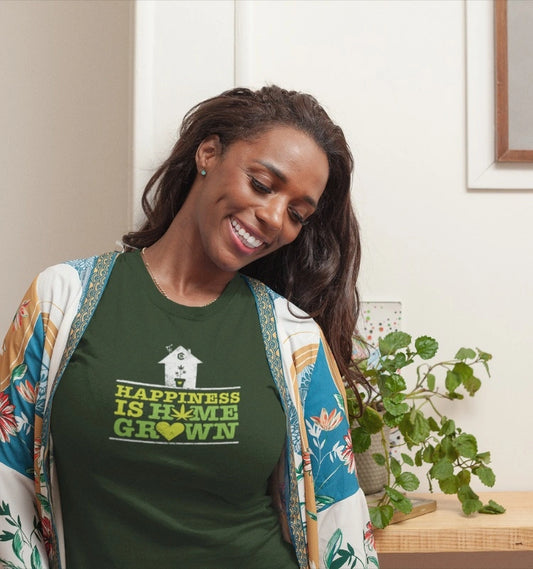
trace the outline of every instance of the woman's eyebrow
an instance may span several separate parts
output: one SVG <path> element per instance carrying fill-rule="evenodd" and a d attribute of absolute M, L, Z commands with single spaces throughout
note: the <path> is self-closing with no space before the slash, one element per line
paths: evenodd
<path fill-rule="evenodd" d="M 283 182 L 285 183 L 287 182 L 287 178 L 284 173 L 275 166 L 269 162 L 259 160 L 257 162 L 266 168 Z"/>
<path fill-rule="evenodd" d="M 257 163 L 258 163 L 267 169 L 283 182 L 287 184 L 287 178 L 283 172 L 278 168 L 270 162 L 258 160 Z M 305 196 L 303 199 L 308 203 L 315 209 L 317 208 L 317 204 L 315 200 L 309 196 Z"/>
<path fill-rule="evenodd" d="M 257 160 L 257 163 L 264 167 L 275 176 L 281 180 L 282 182 L 287 183 L 287 176 L 276 166 L 270 162 L 267 162 L 263 160 Z M 314 199 L 310 196 L 304 196 L 302 199 L 308 203 L 312 207 L 315 209 L 319 206 Z"/>

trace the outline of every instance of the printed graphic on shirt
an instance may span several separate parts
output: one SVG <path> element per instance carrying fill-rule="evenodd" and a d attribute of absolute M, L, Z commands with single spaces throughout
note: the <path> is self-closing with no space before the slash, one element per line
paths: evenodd
<path fill-rule="evenodd" d="M 171 346 L 167 346 L 168 355 L 157 363 L 164 365 L 164 384 L 160 387 L 152 384 L 121 379 L 116 379 L 113 435 L 108 438 L 112 440 L 141 443 L 164 444 L 239 444 L 237 439 L 239 420 L 240 386 L 217 388 L 196 388 L 197 368 L 202 362 L 187 349 L 181 346 L 175 349 Z"/>

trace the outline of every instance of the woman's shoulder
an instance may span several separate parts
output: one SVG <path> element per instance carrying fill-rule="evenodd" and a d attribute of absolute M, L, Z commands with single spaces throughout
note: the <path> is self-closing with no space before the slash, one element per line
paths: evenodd
<path fill-rule="evenodd" d="M 107 279 L 107 275 L 113 264 L 118 254 L 117 252 L 111 252 L 100 255 L 96 255 L 89 257 L 65 261 L 45 268 L 36 278 L 36 282 L 39 292 L 39 296 L 49 296 L 53 293 L 65 293 L 82 290 L 88 287 L 90 282 L 99 276 L 103 279 Z"/>
<path fill-rule="evenodd" d="M 318 340 L 321 334 L 320 328 L 314 319 L 306 312 L 294 304 L 262 282 L 252 277 L 245 277 L 255 297 L 259 312 L 264 311 L 268 312 L 269 307 L 273 312 L 277 323 L 278 329 L 283 328 L 288 335 L 295 333 L 303 333 L 315 335 Z"/>

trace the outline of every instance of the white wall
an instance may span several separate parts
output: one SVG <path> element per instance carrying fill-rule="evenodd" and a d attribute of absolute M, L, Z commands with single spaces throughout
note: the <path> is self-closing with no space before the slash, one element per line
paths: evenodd
<path fill-rule="evenodd" d="M 114 243 L 129 229 L 131 184 L 131 84 L 133 3 L 124 1 L 72 2 L 38 1 L 7 2 L 0 2 L 0 173 L 0 241 L 2 245 L 0 324 L 2 338 L 24 292 L 34 276 L 45 267 L 63 260 L 86 256 L 114 248 Z"/>
<path fill-rule="evenodd" d="M 135 84 L 134 139 L 134 218 L 136 225 L 143 219 L 139 205 L 144 187 L 154 169 L 166 158 L 177 137 L 177 132 L 184 114 L 195 104 L 222 91 L 232 88 L 234 83 L 234 4 L 233 0 L 173 1 L 161 2 L 146 0 L 135 3 Z"/>

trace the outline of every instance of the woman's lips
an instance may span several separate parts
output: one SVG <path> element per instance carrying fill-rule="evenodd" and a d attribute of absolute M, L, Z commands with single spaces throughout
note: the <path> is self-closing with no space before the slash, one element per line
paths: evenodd
<path fill-rule="evenodd" d="M 234 233 L 241 242 L 247 247 L 251 249 L 256 249 L 265 243 L 264 241 L 260 240 L 251 234 L 242 227 L 236 219 L 232 217 L 231 220 L 231 224 Z"/>

